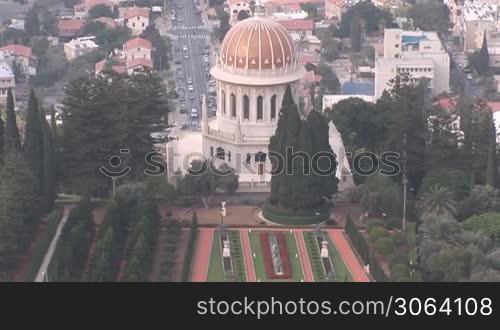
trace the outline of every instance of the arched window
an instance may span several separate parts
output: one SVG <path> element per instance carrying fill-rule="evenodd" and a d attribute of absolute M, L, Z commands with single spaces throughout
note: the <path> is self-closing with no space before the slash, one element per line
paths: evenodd
<path fill-rule="evenodd" d="M 266 153 L 264 153 L 260 151 L 259 152 L 255 154 L 255 162 L 265 162 L 266 160 Z"/>
<path fill-rule="evenodd" d="M 221 92 L 221 101 L 222 113 L 225 114 L 226 114 L 226 97 L 225 92 L 223 89 Z"/>
<path fill-rule="evenodd" d="M 210 156 L 213 157 L 214 155 L 214 150 L 212 146 L 210 148 Z"/>
<path fill-rule="evenodd" d="M 270 102 L 271 108 L 271 119 L 275 119 L 276 117 L 276 95 L 273 95 L 271 98 Z"/>
<path fill-rule="evenodd" d="M 257 120 L 263 120 L 263 98 L 262 96 L 258 96 L 257 99 Z"/>
<path fill-rule="evenodd" d="M 225 150 L 223 148 L 219 147 L 216 150 L 216 158 L 220 159 L 225 160 Z"/>
<path fill-rule="evenodd" d="M 232 152 L 228 151 L 227 156 L 227 161 L 230 162 L 231 162 L 231 153 Z"/>
<path fill-rule="evenodd" d="M 249 119 L 250 106 L 249 101 L 249 97 L 246 95 L 244 95 L 243 98 L 243 118 L 245 119 Z"/>
<path fill-rule="evenodd" d="M 230 97 L 231 115 L 232 117 L 236 117 L 236 97 L 234 93 L 232 93 L 231 92 Z"/>

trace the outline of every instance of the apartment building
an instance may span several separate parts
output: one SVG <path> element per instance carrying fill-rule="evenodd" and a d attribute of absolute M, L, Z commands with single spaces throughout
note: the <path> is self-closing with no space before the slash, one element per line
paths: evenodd
<path fill-rule="evenodd" d="M 94 36 L 90 36 L 88 37 L 83 37 L 74 39 L 69 42 L 64 44 L 64 51 L 67 59 L 71 61 L 94 50 L 98 48 L 98 45 L 94 41 Z"/>
<path fill-rule="evenodd" d="M 5 61 L 0 59 L 0 104 L 6 104 L 8 90 L 10 87 L 14 93 L 15 85 L 15 77 L 13 72 L 9 64 Z"/>
<path fill-rule="evenodd" d="M 437 95 L 441 93 L 449 91 L 450 62 L 450 58 L 436 32 L 418 31 L 404 31 L 401 29 L 385 29 L 384 40 L 384 51 L 383 56 L 377 57 L 375 67 L 375 94 L 376 98 L 380 97 L 384 91 L 390 87 L 390 81 L 401 73 L 408 73 L 414 82 L 422 78 L 427 78 L 433 95 Z"/>

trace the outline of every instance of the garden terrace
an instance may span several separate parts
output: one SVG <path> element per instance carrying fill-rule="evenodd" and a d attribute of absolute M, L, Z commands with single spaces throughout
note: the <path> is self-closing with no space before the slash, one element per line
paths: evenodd
<path fill-rule="evenodd" d="M 264 262 L 267 278 L 272 279 L 290 279 L 292 276 L 292 271 L 285 237 L 282 232 L 263 232 L 259 234 L 262 247 Z"/>
<path fill-rule="evenodd" d="M 347 267 L 341 257 L 335 246 L 329 237 L 322 232 L 319 236 L 310 231 L 303 233 L 306 246 L 314 276 L 315 281 L 353 281 L 352 277 Z M 324 239 L 328 243 L 328 258 L 321 258 L 320 252 L 321 250 L 321 243 Z M 331 270 L 335 277 L 327 276 Z"/>
<path fill-rule="evenodd" d="M 221 235 L 220 231 L 216 231 L 213 236 L 213 240 L 207 279 L 210 282 L 218 282 L 229 281 L 244 282 L 246 281 L 245 268 L 243 258 L 239 231 L 227 231 Z M 223 258 L 223 240 L 229 240 L 230 252 L 230 258 Z"/>
<path fill-rule="evenodd" d="M 261 233 L 264 231 L 256 230 L 252 230 L 249 234 L 250 245 L 252 253 L 253 262 L 254 264 L 257 281 L 291 281 L 300 282 L 304 280 L 304 277 L 301 263 L 298 256 L 298 250 L 295 238 L 292 232 L 282 231 L 282 233 L 286 243 L 287 255 L 288 255 L 291 268 L 291 277 L 287 279 L 277 279 L 268 277 L 265 264 L 264 253 L 265 248 L 261 243 Z"/>

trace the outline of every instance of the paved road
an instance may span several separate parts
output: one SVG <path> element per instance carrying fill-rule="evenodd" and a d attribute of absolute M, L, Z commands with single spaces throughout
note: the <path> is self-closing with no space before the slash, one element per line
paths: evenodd
<path fill-rule="evenodd" d="M 186 93 L 186 109 L 189 113 L 192 108 L 196 108 L 201 116 L 201 96 L 206 95 L 208 91 L 207 80 L 207 73 L 209 66 L 203 61 L 203 52 L 207 51 L 205 48 L 208 44 L 210 37 L 210 30 L 203 25 L 201 15 L 195 13 L 195 8 L 192 1 L 176 0 L 171 7 L 175 12 L 176 20 L 172 22 L 169 33 L 175 36 L 173 42 L 174 50 L 176 47 L 180 51 L 174 53 L 174 61 L 179 61 L 182 63 L 176 67 L 182 67 L 184 75 L 183 81 L 177 80 L 177 87 L 181 87 L 185 89 Z M 192 78 L 194 91 L 191 93 L 195 96 L 193 100 L 189 100 L 188 96 L 190 92 L 187 91 L 188 84 L 186 82 L 188 78 Z M 199 118 L 191 121 L 198 123 L 194 129 L 199 129 Z M 187 51 L 183 51 L 183 46 L 187 46 Z M 189 55 L 188 59 L 183 58 L 185 55 Z"/>
<path fill-rule="evenodd" d="M 63 216 L 58 227 L 56 232 L 52 240 L 48 250 L 45 255 L 43 261 L 35 279 L 35 282 L 41 282 L 45 281 L 45 275 L 47 272 L 48 267 L 52 258 L 56 247 L 64 226 L 68 218 L 69 212 L 75 206 L 65 206 L 64 209 Z"/>
<path fill-rule="evenodd" d="M 299 229 L 294 229 L 298 252 L 301 263 L 304 276 L 304 282 L 314 282 L 314 277 L 306 247 L 303 234 L 303 230 Z"/>
<path fill-rule="evenodd" d="M 356 256 L 351 247 L 345 236 L 344 231 L 340 229 L 329 229 L 327 231 L 332 241 L 335 245 L 345 264 L 350 272 L 352 277 L 355 282 L 371 282 L 363 267 Z"/>
<path fill-rule="evenodd" d="M 249 236 L 249 231 L 245 229 L 246 230 L 240 230 L 240 235 L 242 246 L 242 252 L 243 252 L 246 271 L 247 282 L 256 282 L 256 274 L 254 265 L 253 260 L 253 256 L 250 243 Z"/>
<path fill-rule="evenodd" d="M 214 228 L 202 228 L 204 229 L 199 229 L 195 252 L 194 261 L 191 274 L 191 282 L 206 282 L 208 279 L 208 272 L 214 232 Z"/>

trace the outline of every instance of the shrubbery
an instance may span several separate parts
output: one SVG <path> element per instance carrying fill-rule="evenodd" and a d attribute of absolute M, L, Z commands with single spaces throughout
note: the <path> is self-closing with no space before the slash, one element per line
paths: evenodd
<path fill-rule="evenodd" d="M 315 213 L 311 211 L 296 211 L 278 208 L 273 206 L 269 201 L 266 201 L 263 208 L 262 207 L 263 216 L 267 219 L 273 222 L 281 224 L 296 225 L 306 225 L 319 223 L 325 221 L 329 219 L 329 212 L 327 207 L 325 206 L 318 210 L 319 215 L 315 215 Z"/>
<path fill-rule="evenodd" d="M 143 207 L 143 215 L 135 227 L 129 242 L 130 249 L 126 264 L 123 280 L 126 281 L 148 281 L 148 276 L 151 270 L 152 263 L 158 231 L 158 227 L 160 222 L 160 217 L 157 205 L 153 203 Z"/>
<path fill-rule="evenodd" d="M 81 275 L 86 263 L 92 237 L 93 219 L 92 210 L 89 199 L 84 198 L 77 206 L 71 210 L 61 235 L 52 260 L 49 266 L 48 275 L 51 281 L 79 281 L 82 277 Z"/>
<path fill-rule="evenodd" d="M 29 282 L 34 280 L 39 270 L 44 258 L 47 251 L 54 237 L 61 220 L 63 213 L 63 208 L 58 207 L 49 214 L 47 222 L 47 227 L 44 236 L 38 241 L 33 249 L 33 252 L 28 269 L 24 277 L 24 281 Z"/>
<path fill-rule="evenodd" d="M 392 253 L 394 250 L 394 242 L 392 238 L 386 237 L 380 237 L 382 238 L 378 238 L 374 243 L 374 246 L 377 251 L 378 252 L 384 255 L 388 255 Z"/>
<path fill-rule="evenodd" d="M 369 229 L 369 234 L 370 240 L 374 242 L 380 238 L 389 236 L 389 233 L 384 228 L 380 227 L 376 226 L 378 227 L 373 227 L 370 231 Z"/>
<path fill-rule="evenodd" d="M 198 223 L 196 211 L 193 215 L 192 220 L 189 237 L 188 245 L 185 259 L 182 272 L 182 281 L 186 282 L 189 281 L 190 270 L 194 252 L 198 231 Z"/>

